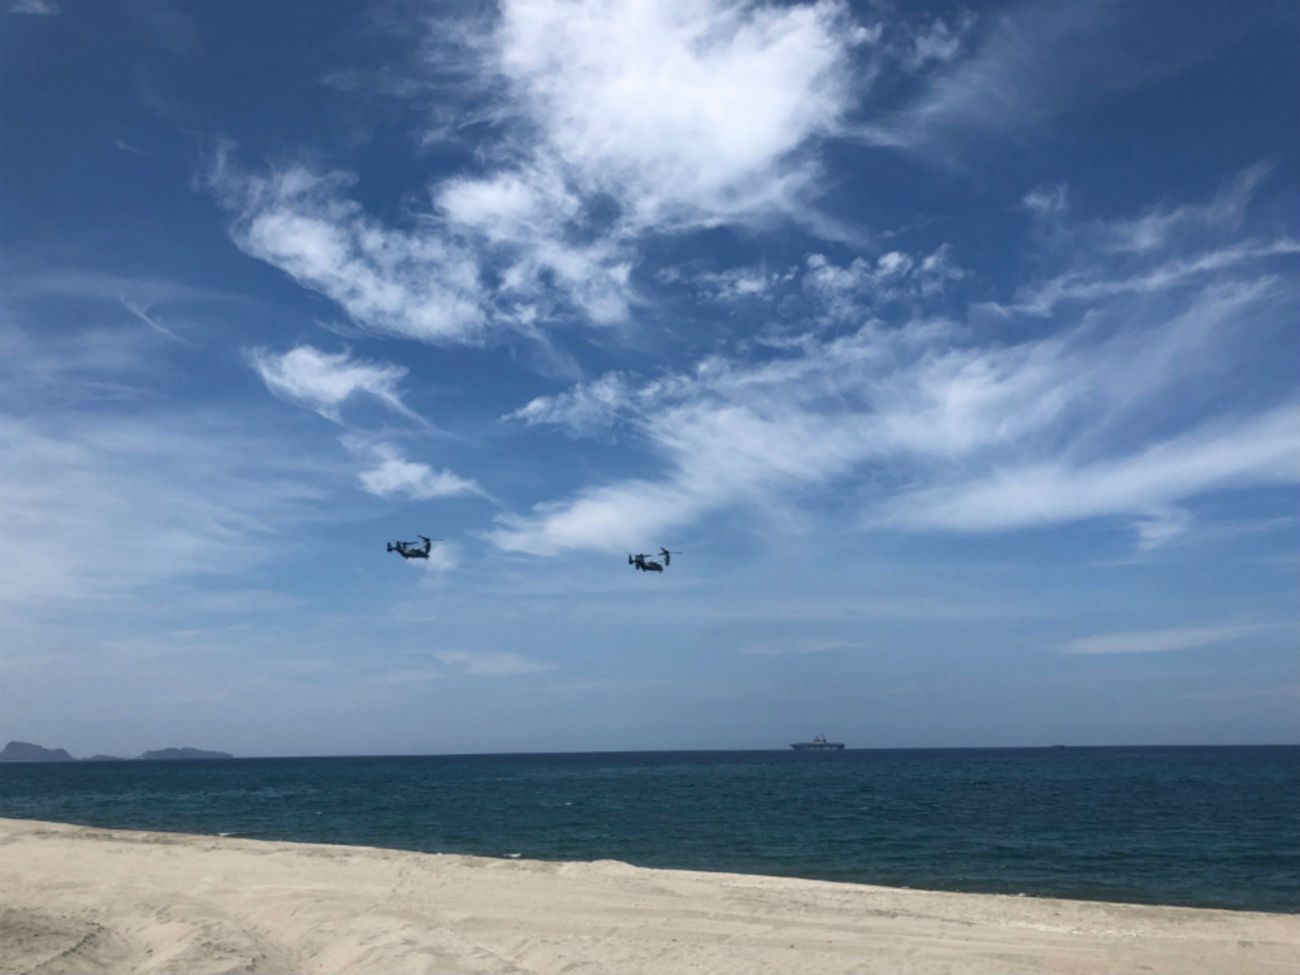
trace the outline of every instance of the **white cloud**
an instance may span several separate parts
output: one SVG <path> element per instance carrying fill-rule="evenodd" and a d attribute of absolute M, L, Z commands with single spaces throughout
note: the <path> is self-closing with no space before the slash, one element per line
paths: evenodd
<path fill-rule="evenodd" d="M 501 173 L 489 179 L 452 178 L 441 186 L 438 196 L 439 206 L 452 222 L 476 229 L 489 243 L 516 243 L 528 235 L 530 230 L 576 219 L 580 216 L 581 203 L 554 171 L 545 173 L 534 171 L 530 182 L 516 173 Z"/>
<path fill-rule="evenodd" d="M 504 172 L 484 179 L 454 178 L 441 185 L 435 203 L 453 230 L 478 241 L 500 261 L 497 302 L 544 300 L 548 280 L 594 323 L 607 324 L 625 319 L 632 296 L 629 281 L 632 260 L 624 243 L 614 237 L 580 241 L 582 203 L 551 166 L 539 164 L 517 172 Z"/>
<path fill-rule="evenodd" d="M 1191 525 L 1192 517 L 1189 512 L 1176 508 L 1157 508 L 1135 520 L 1134 527 L 1138 535 L 1138 551 L 1150 551 L 1164 545 L 1187 531 Z"/>
<path fill-rule="evenodd" d="M 495 118 L 500 139 L 483 153 L 483 172 L 462 172 L 429 186 L 430 209 L 412 214 L 405 228 L 384 225 L 348 196 L 353 177 L 290 165 L 260 177 L 239 170 L 224 151 L 208 174 L 208 183 L 232 214 L 231 235 L 239 247 L 334 301 L 364 328 L 437 343 L 481 343 L 502 330 L 533 336 L 541 326 L 574 316 L 598 325 L 623 322 L 640 299 L 631 280 L 643 237 L 699 227 L 783 218 L 829 228 L 833 221 L 813 209 L 819 190 L 816 150 L 821 140 L 836 136 L 862 93 L 852 51 L 870 41 L 838 0 L 788 6 L 679 0 L 651 4 L 573 3 L 562 0 L 510 0 L 479 59 L 478 88 L 493 93 L 495 107 L 474 109 Z"/>
<path fill-rule="evenodd" d="M 954 60 L 963 50 L 966 36 L 974 24 L 974 16 L 968 11 L 963 10 L 951 20 L 936 18 L 925 28 L 915 31 L 901 47 L 900 53 L 906 66 L 914 71 L 927 67 L 933 63 L 944 64 Z"/>
<path fill-rule="evenodd" d="M 430 548 L 429 557 L 425 560 L 420 561 L 420 567 L 433 574 L 440 577 L 458 568 L 461 563 L 461 554 L 460 547 L 454 543 L 440 540 L 433 542 Z"/>
<path fill-rule="evenodd" d="M 551 669 L 550 665 L 531 660 L 517 653 L 511 652 L 479 651 L 436 651 L 432 656 L 443 664 L 456 668 L 469 675 L 487 677 L 505 677 L 545 671 Z"/>
<path fill-rule="evenodd" d="M 487 325 L 484 287 L 477 258 L 469 249 L 443 233 L 390 229 L 368 215 L 359 204 L 343 196 L 353 178 L 341 173 L 322 175 L 300 166 L 289 166 L 262 177 L 241 172 L 230 162 L 228 152 L 219 156 L 207 179 L 220 198 L 235 215 L 230 231 L 237 245 L 252 256 L 280 268 L 304 286 L 320 292 L 343 307 L 354 321 L 369 329 L 437 343 L 481 342 Z"/>
<path fill-rule="evenodd" d="M 246 357 L 265 384 L 276 395 L 304 406 L 337 423 L 342 423 L 340 409 L 354 394 L 365 393 L 403 416 L 420 423 L 426 422 L 403 403 L 400 384 L 407 374 L 407 368 L 395 364 L 371 362 L 353 358 L 349 352 L 329 354 L 307 344 L 281 354 L 258 348 L 247 350 Z"/>
<path fill-rule="evenodd" d="M 531 335 L 558 303 L 579 310 L 590 323 L 605 324 L 623 320 L 634 297 L 629 281 L 632 260 L 624 243 L 614 237 L 593 236 L 589 228 L 570 226 L 566 215 L 577 203 L 565 188 L 536 171 L 497 174 L 486 179 L 454 178 L 432 189 L 433 211 L 417 215 L 409 229 L 390 227 L 369 216 L 359 204 L 345 195 L 354 179 L 346 173 L 323 174 L 297 165 L 278 169 L 263 177 L 238 170 L 224 153 L 207 178 L 221 200 L 235 214 L 230 230 L 235 243 L 248 254 L 282 269 L 301 284 L 335 301 L 362 328 L 438 344 L 482 344 L 500 330 Z"/>
<path fill-rule="evenodd" d="M 852 22 L 845 5 L 833 2 L 778 6 L 672 0 L 650 4 L 554 2 L 550 0 L 512 0 L 504 5 L 498 36 L 497 66 L 544 146 L 542 158 L 556 159 L 582 191 L 608 193 L 621 204 L 624 219 L 639 227 L 718 222 L 789 210 L 810 188 L 815 169 L 803 151 L 812 140 L 837 133 L 858 96 L 850 51 L 869 36 Z"/>
<path fill-rule="evenodd" d="M 6 11 L 11 14 L 32 15 L 42 15 L 47 16 L 56 15 L 61 12 L 58 4 L 53 0 L 13 0 Z"/>
<path fill-rule="evenodd" d="M 712 491 L 693 492 L 682 475 L 667 482 L 629 481 L 585 490 L 571 502 L 539 504 L 530 517 L 504 516 L 500 519 L 500 528 L 488 535 L 489 539 L 501 549 L 537 555 L 551 555 L 571 549 L 581 549 L 613 551 L 637 548 L 640 539 L 659 537 L 670 527 L 691 522 L 729 497 Z"/>
<path fill-rule="evenodd" d="M 362 444 L 354 439 L 344 441 L 353 452 L 365 454 L 375 466 L 361 472 L 358 477 L 364 490 L 381 498 L 403 497 L 419 501 L 481 493 L 478 485 L 447 470 L 436 470 L 426 464 L 408 460 L 395 445 L 383 442 Z"/>
<path fill-rule="evenodd" d="M 1141 254 L 1166 247 L 1177 237 L 1185 238 L 1195 234 L 1234 232 L 1238 230 L 1257 187 L 1273 168 L 1271 163 L 1264 162 L 1249 166 L 1238 174 L 1215 196 L 1205 203 L 1152 207 L 1138 217 L 1099 224 L 1096 229 L 1102 247 L 1115 251 Z"/>
<path fill-rule="evenodd" d="M 305 344 L 280 355 L 263 349 L 246 350 L 246 357 L 270 390 L 278 396 L 304 406 L 337 423 L 343 423 L 340 408 L 356 394 L 367 394 L 388 408 L 426 427 L 430 424 L 404 404 L 399 383 L 407 376 L 407 368 L 392 363 L 370 362 L 353 357 L 350 352 L 330 354 Z M 363 459 L 368 466 L 357 474 L 361 489 L 382 499 L 401 498 L 418 501 L 483 493 L 477 484 L 448 470 L 437 470 L 427 464 L 408 459 L 396 444 L 354 434 L 341 437 L 342 445 L 354 456 Z"/>
<path fill-rule="evenodd" d="M 1034 215 L 1045 217 L 1062 215 L 1068 208 L 1068 189 L 1063 183 L 1041 185 L 1032 190 L 1023 197 L 1022 204 Z"/>
<path fill-rule="evenodd" d="M 1216 626 L 1108 633 L 1079 638 L 1067 642 L 1062 648 L 1065 653 L 1088 655 L 1174 652 L 1231 642 L 1278 629 L 1277 624 L 1232 624 Z"/>
<path fill-rule="evenodd" d="M 874 259 L 856 258 L 846 266 L 839 266 L 820 253 L 808 256 L 802 282 L 803 288 L 820 302 L 833 320 L 864 319 L 869 310 L 894 302 L 910 302 L 915 304 L 942 295 L 952 283 L 966 277 L 966 272 L 953 262 L 951 245 L 944 244 L 923 257 L 896 250 L 882 254 Z"/>
<path fill-rule="evenodd" d="M 506 415 L 503 419 L 520 421 L 530 426 L 545 424 L 560 425 L 581 435 L 589 435 L 614 423 L 624 409 L 624 403 L 634 394 L 629 378 L 619 373 L 608 373 L 591 382 L 583 384 L 561 394 L 536 398 L 518 409 Z"/>
<path fill-rule="evenodd" d="M 723 304 L 733 304 L 751 300 L 770 301 L 798 277 L 799 268 L 795 267 L 772 271 L 762 267 L 742 267 L 720 271 L 706 271 L 686 272 L 679 268 L 670 269 L 659 273 L 658 278 L 666 283 L 685 283 L 692 287 L 701 299 Z"/>

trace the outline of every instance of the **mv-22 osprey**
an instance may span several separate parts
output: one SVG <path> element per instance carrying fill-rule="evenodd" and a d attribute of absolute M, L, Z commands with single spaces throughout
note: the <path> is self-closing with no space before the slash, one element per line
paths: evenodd
<path fill-rule="evenodd" d="M 398 541 L 391 541 L 387 543 L 386 552 L 396 552 L 406 559 L 428 559 L 430 554 L 433 539 L 417 534 L 417 538 L 422 539 L 423 545 L 414 542 Z"/>
<path fill-rule="evenodd" d="M 661 547 L 658 554 L 662 558 L 662 562 L 644 554 L 628 555 L 628 564 L 634 566 L 638 571 L 647 572 L 663 572 L 670 564 L 672 554 L 684 554 L 680 552 L 673 552 Z"/>

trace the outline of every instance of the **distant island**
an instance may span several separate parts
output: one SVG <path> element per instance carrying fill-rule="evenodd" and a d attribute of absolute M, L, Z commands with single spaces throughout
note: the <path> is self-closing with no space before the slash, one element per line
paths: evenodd
<path fill-rule="evenodd" d="M 11 741 L 0 752 L 0 762 L 69 762 L 78 761 L 63 748 L 50 749 L 29 742 Z M 134 760 L 183 760 L 206 759 L 227 759 L 235 757 L 229 753 L 186 747 L 145 751 Z M 98 754 L 80 761 L 118 761 L 129 760 L 113 756 Z"/>
<path fill-rule="evenodd" d="M 27 742 L 19 741 L 10 741 L 0 753 L 0 761 L 9 762 L 68 762 L 76 760 L 63 748 L 50 749 Z"/>

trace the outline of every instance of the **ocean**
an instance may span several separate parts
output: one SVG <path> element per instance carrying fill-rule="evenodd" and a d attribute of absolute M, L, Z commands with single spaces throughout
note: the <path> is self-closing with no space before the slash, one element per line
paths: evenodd
<path fill-rule="evenodd" d="M 616 859 L 643 866 L 777 875 L 931 889 L 1300 913 L 1300 747 L 1131 747 L 1127 748 L 685 752 L 252 759 L 102 763 L 0 764 L 0 817 L 40 819 L 101 826 L 552 860 Z"/>

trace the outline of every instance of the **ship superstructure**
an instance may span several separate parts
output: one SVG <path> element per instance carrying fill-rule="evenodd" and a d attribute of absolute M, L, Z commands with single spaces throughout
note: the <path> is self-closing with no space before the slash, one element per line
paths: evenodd
<path fill-rule="evenodd" d="M 836 751 L 845 749 L 845 744 L 838 742 L 831 742 L 826 739 L 824 735 L 820 735 L 814 736 L 813 741 L 792 743 L 790 747 L 795 750 L 800 751 Z"/>

